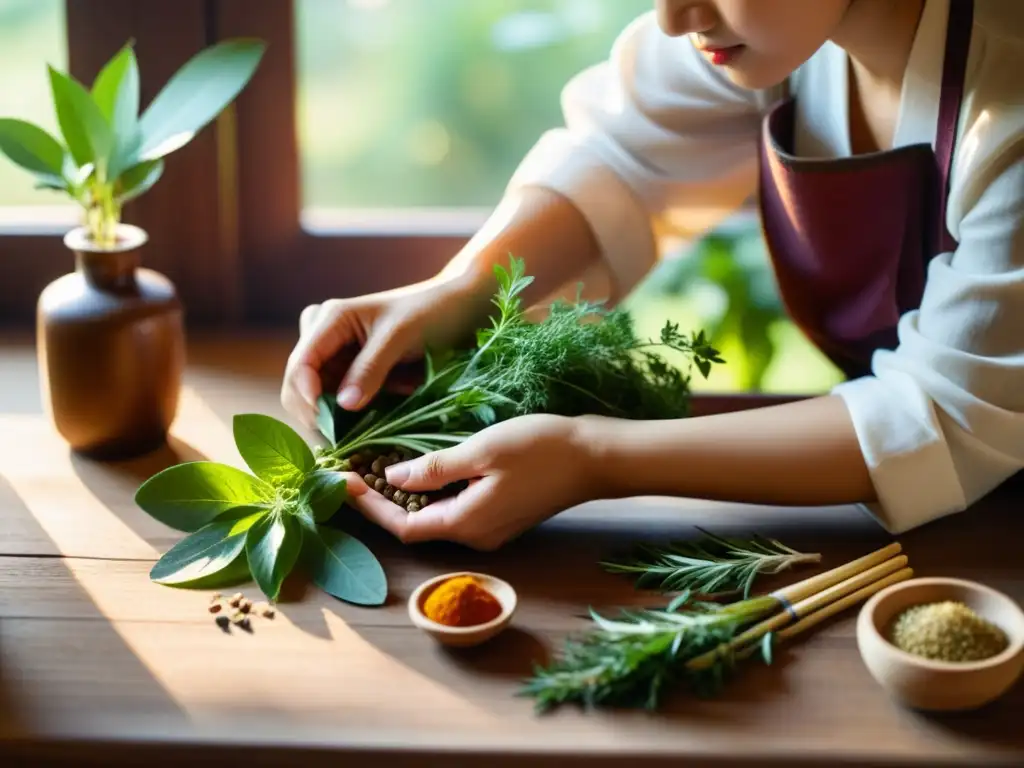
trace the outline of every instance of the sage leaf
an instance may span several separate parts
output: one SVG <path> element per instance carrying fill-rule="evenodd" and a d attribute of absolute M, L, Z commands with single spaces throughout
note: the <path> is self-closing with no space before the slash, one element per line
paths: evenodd
<path fill-rule="evenodd" d="M 323 526 L 304 525 L 301 559 L 313 582 L 327 593 L 341 600 L 360 605 L 382 605 L 387 598 L 387 580 L 383 568 L 370 550 L 357 539 L 339 530 Z"/>
<path fill-rule="evenodd" d="M 47 178 L 61 178 L 65 151 L 59 142 L 43 129 L 31 123 L 19 119 L 3 118 L 0 122 L 0 149 L 12 162 L 29 171 Z"/>
<path fill-rule="evenodd" d="M 74 160 L 80 166 L 90 163 L 94 164 L 100 177 L 105 179 L 107 167 L 113 147 L 114 138 L 111 127 L 88 91 L 76 80 L 56 70 L 51 66 L 49 70 L 52 94 L 61 131 Z"/>
<path fill-rule="evenodd" d="M 244 552 L 247 526 L 243 524 L 243 520 L 216 520 L 181 540 L 158 560 L 150 572 L 150 578 L 155 582 L 167 585 L 181 586 L 192 585 L 207 579 L 229 567 Z M 262 516 L 258 513 L 249 516 L 255 520 Z"/>
<path fill-rule="evenodd" d="M 317 399 L 318 411 L 316 419 L 316 423 L 321 433 L 329 442 L 332 447 L 337 444 L 335 425 L 335 419 L 337 407 L 336 396 L 323 394 Z"/>
<path fill-rule="evenodd" d="M 117 196 L 118 202 L 124 204 L 139 197 L 153 187 L 161 177 L 164 169 L 164 160 L 156 160 L 141 163 L 129 169 L 122 174 L 119 180 L 120 192 Z"/>
<path fill-rule="evenodd" d="M 258 414 L 237 414 L 233 420 L 234 437 L 239 452 L 246 463 L 258 477 L 276 486 L 299 485 L 306 473 L 315 469 L 315 459 L 312 452 L 303 439 L 287 425 L 271 417 Z"/>
<path fill-rule="evenodd" d="M 289 513 L 268 515 L 258 520 L 248 531 L 245 544 L 250 570 L 258 586 L 270 600 L 277 600 L 281 585 L 296 563 L 302 544 L 302 529 L 297 518 Z"/>
<path fill-rule="evenodd" d="M 247 505 L 264 506 L 274 499 L 274 489 L 263 481 L 232 466 L 209 461 L 194 461 L 172 466 L 154 475 L 141 485 L 135 495 L 135 502 L 151 516 L 173 528 L 188 532 L 197 531 L 228 509 Z"/>
<path fill-rule="evenodd" d="M 328 470 L 320 470 L 310 474 L 306 477 L 300 490 L 300 502 L 304 512 L 317 523 L 327 522 L 340 508 L 347 499 L 347 481 L 340 473 Z"/>
<path fill-rule="evenodd" d="M 176 72 L 154 99 L 143 114 L 139 122 L 141 140 L 135 160 L 155 160 L 183 147 L 233 100 L 252 77 L 266 47 L 260 40 L 238 39 L 223 42 L 201 51 Z"/>
<path fill-rule="evenodd" d="M 123 47 L 101 70 L 92 86 L 92 98 L 110 125 L 118 142 L 129 140 L 134 133 L 138 118 L 140 98 L 140 79 L 137 59 L 130 43 Z"/>

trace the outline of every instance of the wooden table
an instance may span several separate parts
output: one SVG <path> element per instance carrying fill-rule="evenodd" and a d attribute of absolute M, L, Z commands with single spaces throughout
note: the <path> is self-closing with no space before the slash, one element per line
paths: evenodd
<path fill-rule="evenodd" d="M 649 764 L 685 760 L 687 765 L 904 764 L 1024 764 L 1024 685 L 982 712 L 934 718 L 906 711 L 890 701 L 868 675 L 855 649 L 853 611 L 782 651 L 771 668 L 751 662 L 721 697 L 703 703 L 677 697 L 659 714 L 562 711 L 539 718 L 515 690 L 534 662 L 546 658 L 568 632 L 586 626 L 579 616 L 589 604 L 607 610 L 641 600 L 627 580 L 600 571 L 595 562 L 623 543 L 691 535 L 695 523 L 727 533 L 758 531 L 824 554 L 829 567 L 889 543 L 875 523 L 854 508 L 778 510 L 663 498 L 594 504 L 572 510 L 497 553 L 482 554 L 443 544 L 404 548 L 379 531 L 358 532 L 379 555 L 389 576 L 391 596 L 383 609 L 356 608 L 302 587 L 274 621 L 257 622 L 252 633 L 220 631 L 206 610 L 208 594 L 152 585 L 149 566 L 180 537 L 134 507 L 132 493 L 143 479 L 172 462 L 203 456 L 239 465 L 229 429 L 234 412 L 256 411 L 284 418 L 277 396 L 289 338 L 194 339 L 186 389 L 170 447 L 133 462 L 99 464 L 71 456 L 40 411 L 31 341 L 6 338 L 0 347 L 0 765 L 20 765 L 18 758 L 108 765 L 115 762 L 208 764 L 237 757 L 231 765 L 347 765 L 373 755 L 391 764 L 508 765 L 529 758 L 552 764 Z M 999 493 L 971 512 L 901 537 L 916 573 L 978 578 L 1024 601 L 1024 517 L 1020 491 Z M 479 568 L 511 580 L 521 597 L 513 628 L 488 645 L 465 652 L 443 651 L 407 621 L 405 600 L 418 582 L 441 571 Z"/>

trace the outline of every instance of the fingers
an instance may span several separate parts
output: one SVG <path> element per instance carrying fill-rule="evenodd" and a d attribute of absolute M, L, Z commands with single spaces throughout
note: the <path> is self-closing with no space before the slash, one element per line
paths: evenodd
<path fill-rule="evenodd" d="M 405 544 L 439 540 L 455 541 L 475 547 L 487 548 L 479 535 L 469 527 L 469 521 L 487 519 L 483 513 L 494 483 L 486 479 L 472 484 L 456 496 L 440 500 L 429 505 L 418 512 L 407 514 L 402 540 Z"/>
<path fill-rule="evenodd" d="M 337 400 L 340 406 L 349 410 L 357 410 L 361 408 L 375 396 L 384 384 L 389 373 L 404 353 L 404 345 L 400 334 L 389 328 L 375 326 L 363 346 L 349 367 L 342 381 Z"/>
<path fill-rule="evenodd" d="M 463 480 L 470 480 L 480 475 L 476 444 L 471 440 L 451 448 L 429 453 L 417 458 L 390 466 L 385 469 L 385 477 L 388 483 L 405 491 L 421 492 L 438 490 L 449 484 Z"/>
<path fill-rule="evenodd" d="M 487 535 L 479 535 L 465 528 L 468 520 L 487 520 L 483 513 L 494 484 L 487 479 L 474 483 L 455 497 L 440 500 L 415 513 L 409 513 L 371 489 L 351 500 L 352 505 L 368 519 L 386 530 L 404 543 L 417 543 L 436 540 L 456 541 L 481 549 L 491 549 L 500 542 L 500 538 Z"/>

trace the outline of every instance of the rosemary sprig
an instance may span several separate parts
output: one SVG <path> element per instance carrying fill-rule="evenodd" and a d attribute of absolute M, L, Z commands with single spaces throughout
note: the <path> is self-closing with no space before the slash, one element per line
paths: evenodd
<path fill-rule="evenodd" d="M 619 620 L 612 621 L 590 611 L 596 627 L 584 636 L 567 640 L 560 657 L 547 667 L 536 667 L 532 678 L 526 682 L 519 695 L 533 696 L 538 713 L 568 703 L 577 703 L 589 708 L 604 706 L 657 709 L 664 688 L 683 682 L 697 695 L 712 695 L 724 683 L 736 660 L 736 655 L 730 652 L 720 652 L 713 663 L 691 668 L 686 662 L 723 647 L 743 628 L 778 609 L 779 602 L 768 595 L 724 606 L 708 603 L 692 603 L 679 610 L 688 600 L 685 594 L 665 609 L 623 613 Z M 771 663 L 769 642 L 763 645 L 764 660 Z"/>
<path fill-rule="evenodd" d="M 660 548 L 651 546 L 642 547 L 635 558 L 621 562 L 607 561 L 601 564 L 612 573 L 637 574 L 637 587 L 654 587 L 666 591 L 689 590 L 697 594 L 708 595 L 725 592 L 742 591 L 743 598 L 749 598 L 755 580 L 761 575 L 777 574 L 796 565 L 821 562 L 821 555 L 817 553 L 802 553 L 787 546 L 776 540 L 755 535 L 746 540 L 716 536 L 698 527 L 703 536 L 695 542 L 676 542 Z"/>

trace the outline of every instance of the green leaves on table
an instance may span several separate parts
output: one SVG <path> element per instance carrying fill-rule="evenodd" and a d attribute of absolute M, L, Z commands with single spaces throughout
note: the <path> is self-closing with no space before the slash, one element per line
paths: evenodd
<path fill-rule="evenodd" d="M 248 574 L 248 568 L 231 567 L 245 564 L 245 547 L 248 529 L 264 515 L 264 510 L 254 507 L 238 508 L 245 511 L 240 515 L 237 510 L 232 510 L 180 541 L 155 564 L 150 573 L 151 580 L 167 585 L 199 587 L 210 587 L 214 576 L 237 575 L 244 579 Z"/>
<path fill-rule="evenodd" d="M 347 486 L 343 474 L 319 467 L 311 450 L 292 428 L 272 417 L 242 413 L 234 418 L 234 438 L 240 454 L 254 474 L 226 464 L 208 461 L 188 462 L 167 468 L 146 480 L 136 492 L 136 503 L 151 516 L 172 527 L 190 533 L 157 561 L 150 574 L 154 582 L 176 587 L 211 588 L 253 579 L 270 600 L 278 599 L 284 580 L 300 563 L 318 586 L 337 598 L 361 605 L 381 605 L 387 597 L 387 579 L 373 552 L 351 535 L 320 525 L 330 520 L 347 501 Z"/>
<path fill-rule="evenodd" d="M 246 537 L 245 548 L 251 572 L 257 584 L 269 599 L 277 600 L 282 583 L 295 565 L 302 543 L 302 531 L 297 517 L 288 511 L 281 514 L 267 514 L 260 518 L 249 530 Z"/>
<path fill-rule="evenodd" d="M 234 417 L 233 429 L 236 445 L 243 459 L 256 476 L 269 483 L 282 486 L 297 486 L 308 472 L 314 469 L 315 461 L 312 451 L 298 434 L 274 418 L 257 414 L 241 414 Z"/>
<path fill-rule="evenodd" d="M 362 605 L 382 605 L 387 595 L 387 578 L 379 562 L 364 544 L 347 533 L 328 527 L 305 524 L 303 528 L 303 542 L 301 561 L 314 583 L 330 595 L 349 602 Z"/>
<path fill-rule="evenodd" d="M 211 522 L 222 512 L 238 506 L 270 506 L 275 500 L 275 490 L 271 485 L 232 466 L 209 461 L 195 461 L 172 466 L 156 474 L 143 483 L 137 491 L 135 498 L 136 503 L 149 514 L 170 527 L 187 532 L 196 531 Z"/>
<path fill-rule="evenodd" d="M 346 481 L 339 473 L 326 470 L 319 470 L 306 476 L 301 488 L 299 498 L 303 513 L 318 523 L 327 522 L 340 508 L 344 503 L 347 497 Z"/>

